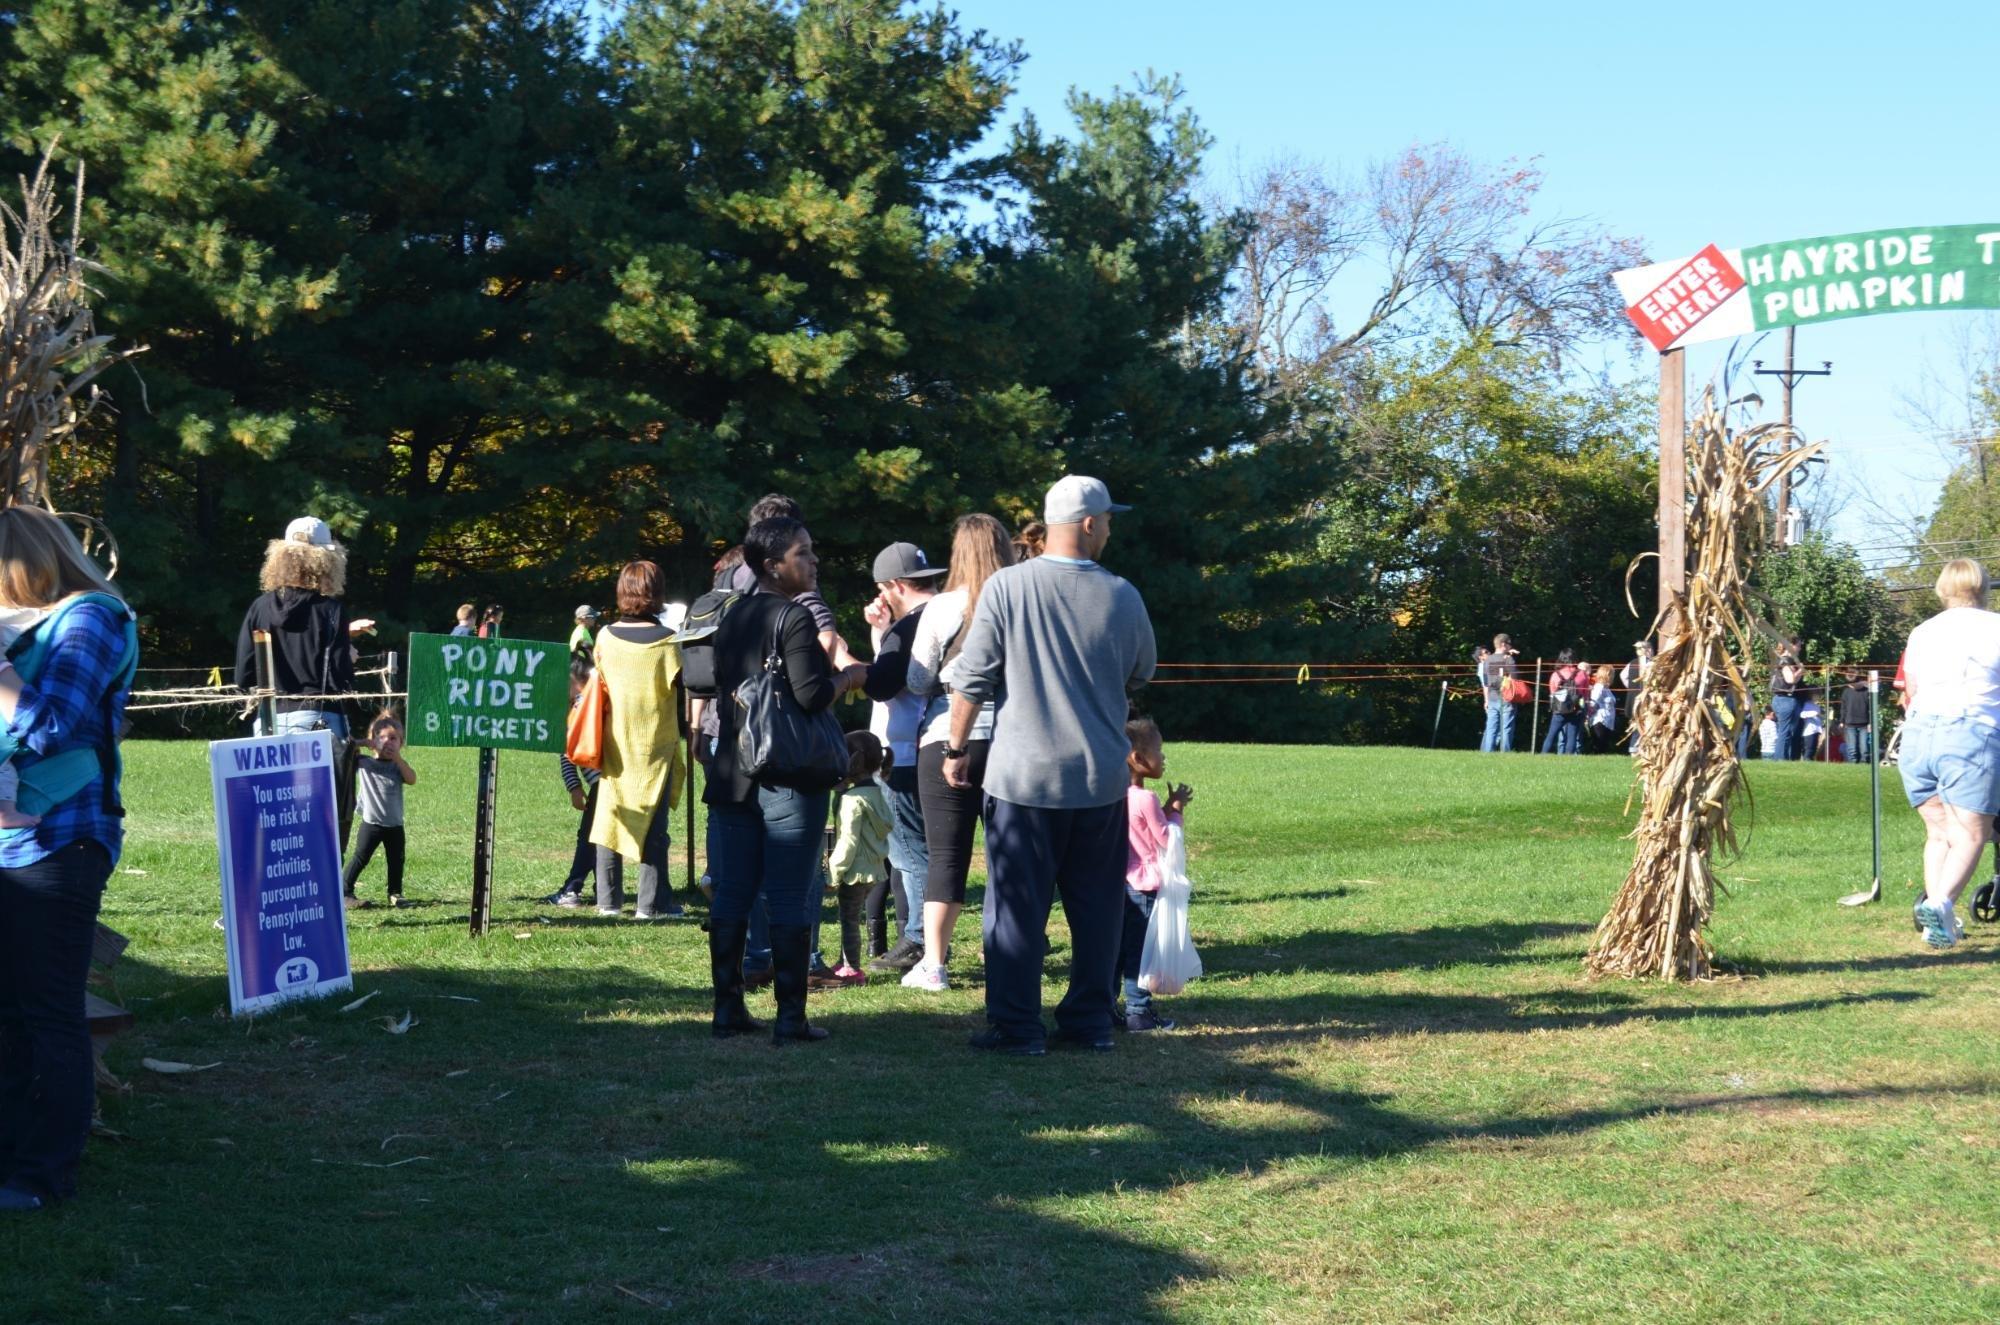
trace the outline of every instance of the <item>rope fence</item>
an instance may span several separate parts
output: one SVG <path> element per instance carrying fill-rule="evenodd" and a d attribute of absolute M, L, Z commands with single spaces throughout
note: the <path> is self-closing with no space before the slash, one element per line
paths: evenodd
<path fill-rule="evenodd" d="M 251 707 L 266 699 L 302 697 L 282 695 L 271 689 L 243 688 L 221 681 L 221 668 L 192 668 L 138 669 L 142 672 L 205 672 L 213 679 L 209 685 L 168 687 L 132 691 L 125 709 L 126 713 L 156 712 L 224 706 Z M 382 677 L 382 689 L 310 697 L 330 703 L 407 699 L 407 692 L 391 690 L 393 666 L 384 666 L 355 672 L 356 680 L 372 677 Z"/>
<path fill-rule="evenodd" d="M 1448 697 L 1471 697 L 1482 693 L 1468 661 L 1396 661 L 1388 662 L 1163 662 L 1156 665 L 1160 672 L 1199 673 L 1194 675 L 1156 675 L 1151 685 L 1333 685 L 1441 683 Z M 141 675 L 205 674 L 211 679 L 206 686 L 170 685 L 132 692 L 127 712 L 155 712 L 237 704 L 248 705 L 268 696 L 223 682 L 224 667 L 178 666 L 138 669 Z M 382 677 L 384 689 L 323 696 L 330 703 L 408 698 L 406 692 L 389 690 L 391 667 L 386 665 L 356 672 L 357 678 Z M 1831 667 L 1832 672 L 1873 669 L 1893 674 L 1895 662 L 1852 662 Z M 1612 693 L 1627 696 L 1643 688 L 1613 684 Z M 1539 659 L 1544 681 L 1556 663 Z M 1516 663 L 1521 672 L 1527 672 L 1530 664 Z"/>

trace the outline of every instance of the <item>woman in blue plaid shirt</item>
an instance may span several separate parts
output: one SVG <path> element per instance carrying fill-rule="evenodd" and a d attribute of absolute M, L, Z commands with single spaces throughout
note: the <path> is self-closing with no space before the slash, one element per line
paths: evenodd
<path fill-rule="evenodd" d="M 100 751 L 100 771 L 81 791 L 51 807 L 34 826 L 0 831 L 0 1212 L 36 1210 L 74 1194 L 78 1167 L 92 1119 L 95 1074 L 83 1001 L 101 895 L 122 848 L 122 810 L 116 798 L 116 743 L 126 697 L 121 670 L 126 660 L 129 613 L 61 520 L 37 508 L 16 506 L 0 510 L 0 607 L 53 609 L 79 593 L 108 595 L 77 605 L 49 624 L 48 651 L 33 683 L 0 660 L 0 717 L 20 745 L 14 763 L 26 779 L 36 763 L 65 749 L 90 748 Z"/>

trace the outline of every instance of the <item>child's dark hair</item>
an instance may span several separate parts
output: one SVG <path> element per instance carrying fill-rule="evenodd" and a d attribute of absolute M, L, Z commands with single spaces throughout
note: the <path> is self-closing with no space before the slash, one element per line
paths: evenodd
<path fill-rule="evenodd" d="M 1136 715 L 1128 719 L 1125 729 L 1129 744 L 1136 750 L 1143 742 L 1151 744 L 1161 744 L 1163 740 L 1159 727 L 1151 717 Z"/>
<path fill-rule="evenodd" d="M 399 716 L 392 711 L 382 710 L 369 722 L 368 733 L 372 737 L 385 727 L 392 727 L 400 732 L 404 730 L 404 725 Z"/>
<path fill-rule="evenodd" d="M 846 786 L 855 785 L 866 779 L 888 771 L 893 765 L 893 752 L 886 748 L 876 736 L 864 729 L 847 733 L 845 738 L 850 760 Z"/>
<path fill-rule="evenodd" d="M 594 670 L 591 661 L 580 654 L 571 656 L 569 671 L 571 681 L 578 686 L 586 685 Z"/>

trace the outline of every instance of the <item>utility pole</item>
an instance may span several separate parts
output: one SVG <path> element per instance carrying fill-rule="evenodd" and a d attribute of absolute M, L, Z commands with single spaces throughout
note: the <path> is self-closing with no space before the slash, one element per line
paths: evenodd
<path fill-rule="evenodd" d="M 1793 425 L 1793 391 L 1797 383 L 1805 377 L 1832 375 L 1831 361 L 1822 361 L 1823 367 L 1817 370 L 1797 369 L 1794 365 L 1796 326 L 1788 326 L 1785 330 L 1785 355 L 1783 369 L 1764 369 L 1761 360 L 1753 360 L 1754 375 L 1769 375 L 1779 378 L 1782 385 L 1782 421 L 1788 430 Z M 1780 546 L 1790 543 L 1788 519 L 1793 474 L 1788 470 L 1779 480 L 1776 495 L 1776 527 Z"/>

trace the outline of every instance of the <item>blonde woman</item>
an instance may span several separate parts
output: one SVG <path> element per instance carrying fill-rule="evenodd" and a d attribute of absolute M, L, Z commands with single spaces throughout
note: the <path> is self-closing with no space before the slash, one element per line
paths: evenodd
<path fill-rule="evenodd" d="M 1951 948 L 1960 934 L 1954 905 L 1979 863 L 2000 805 L 2000 616 L 1986 610 L 1988 578 L 1979 562 L 1958 558 L 1943 566 L 1935 590 L 1945 610 L 1914 628 L 1904 656 L 1908 718 L 1902 731 L 1899 769 L 1911 804 L 1924 819 L 1927 835 L 1924 856 L 1925 896 L 1914 912 L 1927 944 L 1935 948 Z"/>
<path fill-rule="evenodd" d="M 236 661 L 236 685 L 249 691 L 258 685 L 254 633 L 262 629 L 272 638 L 275 729 L 258 735 L 287 734 L 325 728 L 344 746 L 349 736 L 347 715 L 340 702 L 323 698 L 355 692 L 353 638 L 373 629 L 373 620 L 349 618 L 344 595 L 347 558 L 325 521 L 306 515 L 290 522 L 283 537 L 269 542 L 259 580 L 263 593 L 250 604 L 240 627 Z"/>
<path fill-rule="evenodd" d="M 949 684 L 945 676 L 988 578 L 1015 561 L 1015 546 L 1002 523 L 988 514 L 969 514 L 956 521 L 945 590 L 930 601 L 917 625 L 908 672 L 907 689 L 929 699 L 919 739 L 918 762 L 919 789 L 929 861 L 923 896 L 924 958 L 903 977 L 903 985 L 935 992 L 948 988 L 947 967 L 950 939 L 964 903 L 974 830 L 982 801 L 981 784 L 991 737 L 994 705 L 983 705 L 965 749 L 971 786 L 962 788 L 946 783 L 943 770 L 949 734 Z"/>
<path fill-rule="evenodd" d="M 36 765 L 79 749 L 96 751 L 96 775 L 27 826 L 0 831 L 0 1145 L 0 1211 L 30 1212 L 72 1196 L 94 1106 L 93 1058 L 84 1008 L 85 987 L 101 896 L 122 848 L 122 808 L 119 803 L 117 740 L 137 646 L 129 611 L 58 518 L 31 506 L 0 509 L 0 608 L 48 612 L 34 628 L 41 653 L 32 681 L 0 659 L 0 719 L 20 742 L 14 760 L 25 784 L 34 782 Z"/>

